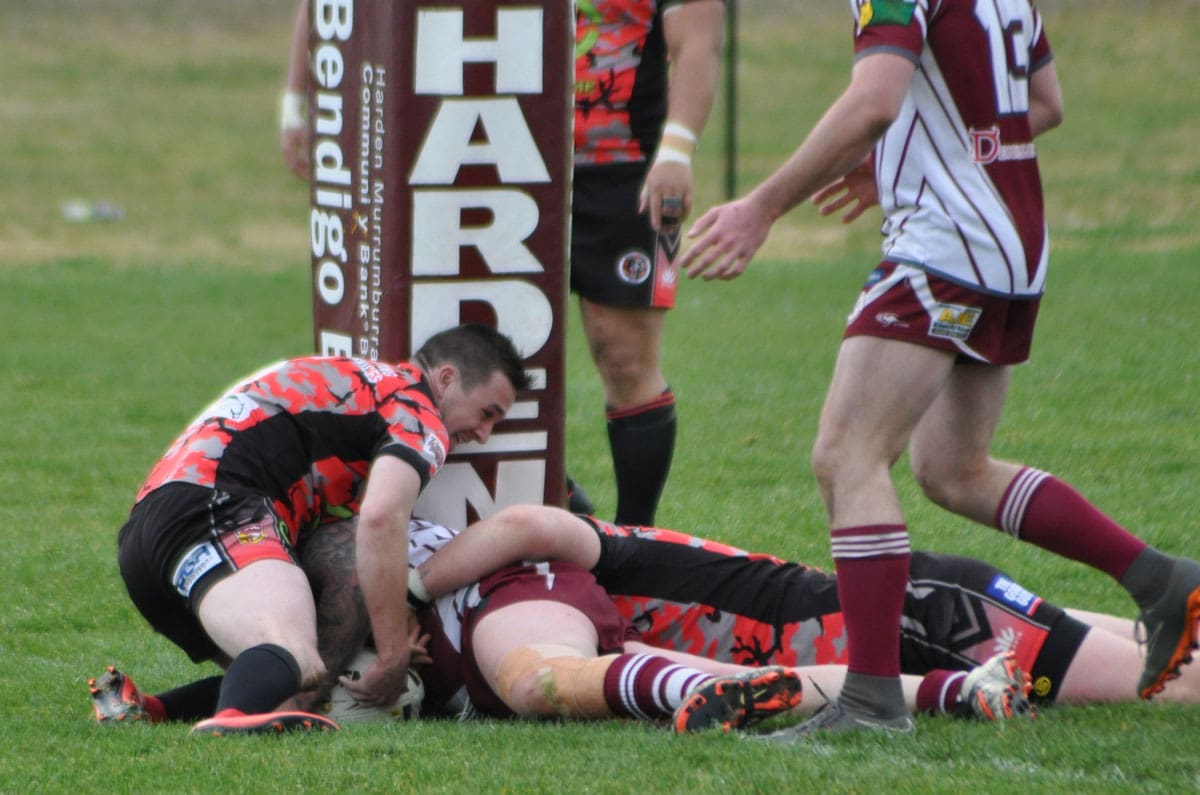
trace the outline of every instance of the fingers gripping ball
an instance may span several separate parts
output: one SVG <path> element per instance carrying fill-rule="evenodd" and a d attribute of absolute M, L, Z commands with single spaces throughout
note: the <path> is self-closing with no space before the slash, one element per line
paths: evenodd
<path fill-rule="evenodd" d="M 409 720 L 418 718 L 424 694 L 423 684 L 418 674 L 411 667 L 408 672 L 407 690 L 392 704 L 387 707 L 360 705 L 340 683 L 335 684 L 331 692 L 329 701 L 324 710 L 325 715 L 341 724 L 351 723 L 382 722 L 397 720 Z M 363 648 L 353 659 L 342 674 L 351 679 L 360 679 L 378 655 L 373 650 Z"/>

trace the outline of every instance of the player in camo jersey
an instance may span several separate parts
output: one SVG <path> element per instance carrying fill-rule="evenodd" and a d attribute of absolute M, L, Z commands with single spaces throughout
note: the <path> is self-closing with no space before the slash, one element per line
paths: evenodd
<path fill-rule="evenodd" d="M 584 0 L 576 4 L 575 134 L 570 287 L 578 295 L 583 329 L 604 390 L 608 433 L 617 489 L 616 522 L 651 524 L 671 466 L 676 430 L 676 398 L 659 366 L 666 310 L 675 305 L 676 272 L 672 262 L 658 255 L 658 232 L 664 229 L 664 213 L 675 230 L 692 207 L 693 179 L 691 157 L 710 110 L 716 90 L 724 16 L 724 0 Z"/>
<path fill-rule="evenodd" d="M 529 380 L 509 339 L 489 327 L 469 324 L 431 336 L 410 362 L 393 365 L 351 358 L 306 357 L 275 364 L 238 383 L 196 419 L 156 465 L 139 494 L 119 538 L 119 566 L 131 598 L 153 627 L 185 650 L 194 661 L 212 659 L 228 669 L 220 685 L 216 715 L 197 724 L 194 731 L 212 733 L 336 727 L 327 719 L 301 712 L 275 713 L 282 700 L 324 679 L 326 671 L 318 650 L 314 601 L 306 575 L 296 563 L 296 551 L 333 516 L 358 515 L 356 570 L 380 658 L 360 681 L 346 684 L 363 703 L 392 703 L 406 684 L 410 650 L 404 596 L 407 574 L 407 526 L 417 494 L 439 470 L 452 446 L 462 441 L 485 441 Z"/>
<path fill-rule="evenodd" d="M 424 562 L 414 557 L 424 589 L 435 595 L 464 585 L 499 567 L 521 560 L 558 559 L 589 569 L 644 641 L 657 648 L 691 653 L 743 665 L 831 666 L 804 671 L 836 698 L 852 643 L 846 632 L 834 574 L 760 553 L 749 553 L 717 541 L 663 528 L 624 527 L 543 506 L 510 506 L 475 524 Z M 951 711 L 962 674 L 1001 652 L 1013 651 L 1018 667 L 1033 674 L 1033 701 L 1047 704 L 1135 701 L 1141 658 L 1130 621 L 1116 616 L 1059 607 L 1033 594 L 995 566 L 969 558 L 916 551 L 908 580 L 897 645 L 909 706 L 932 712 Z M 1200 703 L 1200 670 L 1188 669 L 1165 689 L 1160 698 L 1177 703 Z"/>
<path fill-rule="evenodd" d="M 1101 571 L 1120 583 L 1138 604 L 1149 642 L 1138 693 L 1149 699 L 1191 659 L 1200 613 L 1200 563 L 1164 554 L 1150 547 L 1100 511 L 1069 485 L 1044 471 L 991 457 L 990 449 L 1008 391 L 1012 367 L 1027 360 L 1047 270 L 1049 248 L 1034 138 L 1062 122 L 1061 91 L 1042 18 L 1028 0 L 853 0 L 855 62 L 849 85 L 787 162 L 746 196 L 706 212 L 690 233 L 696 241 L 679 263 L 691 277 L 732 279 L 743 272 L 778 217 L 834 182 L 858 199 L 851 215 L 877 199 L 884 213 L 883 261 L 871 273 L 849 318 L 820 422 L 811 462 L 828 511 L 839 592 L 850 641 L 849 673 L 838 704 L 781 740 L 802 739 L 820 730 L 871 728 L 905 731 L 912 726 L 900 692 L 897 637 L 910 559 L 909 530 L 889 471 L 905 450 L 924 493 L 944 508 Z"/>
<path fill-rule="evenodd" d="M 580 0 L 576 5 L 574 158 L 569 288 L 579 296 L 583 330 L 603 386 L 609 440 L 617 489 L 617 522 L 651 524 L 671 466 L 676 432 L 675 396 L 661 371 L 660 358 L 665 313 L 675 305 L 676 271 L 672 265 L 680 221 L 689 214 L 693 200 L 692 155 L 709 114 L 716 92 L 724 18 L 724 0 Z M 286 164 L 298 177 L 309 178 L 309 132 L 302 108 L 308 68 L 309 2 L 300 0 L 294 24 L 281 119 L 281 150 Z M 591 511 L 581 490 L 568 480 L 572 509 Z M 670 258 L 659 257 L 659 232 L 674 227 L 667 236 Z M 674 222 L 663 224 L 664 209 Z"/>
<path fill-rule="evenodd" d="M 426 572 L 409 596 L 420 620 L 428 655 L 418 666 L 426 691 L 422 715 L 545 715 L 661 719 L 715 675 L 751 671 L 761 679 L 764 667 L 787 666 L 835 699 L 841 686 L 848 649 L 832 574 L 673 530 L 621 526 L 543 506 L 512 506 L 472 526 L 442 554 L 459 532 L 417 519 L 409 523 L 409 564 Z M 916 552 L 907 591 L 900 642 L 905 698 L 911 710 L 1002 719 L 1022 714 L 1021 671 L 1033 671 L 1030 698 L 1040 704 L 1132 701 L 1140 662 L 1131 622 L 1114 616 L 1063 609 L 1043 600 L 991 565 L 969 558 Z M 302 550 L 301 562 L 316 592 L 322 652 L 330 671 L 341 670 L 366 640 L 370 628 L 353 580 L 354 520 L 327 524 Z M 98 720 L 180 720 L 211 712 L 214 698 L 191 686 L 144 696 L 122 675 L 122 687 L 96 697 Z M 770 678 L 765 693 L 781 702 L 740 716 L 741 700 L 716 716 L 716 724 L 738 729 L 789 703 L 791 679 Z M 514 675 L 499 676 L 501 669 L 568 673 L 550 692 L 513 688 Z M 1177 703 L 1200 703 L 1200 671 L 1189 669 L 1161 697 Z M 987 700 L 981 703 L 972 677 L 1007 652 L 1011 667 L 984 681 Z M 556 623 L 565 604 L 587 619 L 565 625 L 595 632 L 581 642 Z M 680 678 L 669 699 L 655 702 L 650 682 L 663 671 Z M 546 556 L 574 564 L 509 564 Z M 482 580 L 436 598 L 431 595 L 477 576 Z M 823 703 L 815 687 L 801 710 Z M 474 642 L 476 628 L 490 615 L 481 643 Z M 728 690 L 736 695 L 747 680 Z"/>

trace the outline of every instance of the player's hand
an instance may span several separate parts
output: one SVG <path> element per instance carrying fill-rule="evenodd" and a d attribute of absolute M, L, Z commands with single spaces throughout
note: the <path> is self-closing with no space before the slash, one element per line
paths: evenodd
<path fill-rule="evenodd" d="M 308 180 L 310 171 L 309 134 L 307 127 L 292 127 L 281 130 L 280 137 L 280 147 L 284 162 L 290 171 L 300 178 Z"/>
<path fill-rule="evenodd" d="M 410 665 L 422 665 L 434 662 L 428 651 L 429 634 L 422 634 L 420 627 L 410 611 L 411 616 L 409 635 Z"/>
<path fill-rule="evenodd" d="M 713 208 L 699 218 L 688 233 L 688 238 L 694 241 L 681 258 L 679 266 L 691 278 L 702 277 L 706 280 L 718 279 L 729 280 L 743 273 L 769 233 L 771 222 L 767 215 L 757 208 L 748 196 Z"/>
<path fill-rule="evenodd" d="M 682 222 L 689 214 L 692 208 L 692 168 L 687 164 L 671 161 L 655 162 L 647 173 L 639 198 L 639 212 L 650 214 L 651 225 L 656 232 L 662 232 L 664 200 L 669 209 L 678 207 L 677 222 Z"/>
<path fill-rule="evenodd" d="M 841 178 L 821 189 L 813 197 L 813 203 L 819 207 L 821 215 L 826 216 L 834 214 L 853 202 L 853 206 L 842 216 L 842 222 L 847 224 L 855 220 L 871 207 L 878 204 L 878 194 L 871 157 Z"/>
<path fill-rule="evenodd" d="M 392 704 L 407 688 L 409 665 L 410 661 L 409 650 L 406 645 L 403 654 L 387 659 L 379 655 L 359 680 L 353 680 L 346 676 L 339 676 L 339 682 L 358 703 L 370 706 L 386 706 Z"/>

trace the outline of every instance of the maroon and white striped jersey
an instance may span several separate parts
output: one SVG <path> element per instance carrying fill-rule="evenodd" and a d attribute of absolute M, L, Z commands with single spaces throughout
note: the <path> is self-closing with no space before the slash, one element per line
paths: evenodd
<path fill-rule="evenodd" d="M 914 265 L 944 278 L 1000 296 L 1035 297 L 1044 291 L 1048 250 L 1041 184 L 1029 120 L 1029 77 L 1053 58 L 1040 15 L 1028 0 L 850 0 L 856 16 L 855 43 L 856 59 L 883 52 L 910 58 L 917 68 L 899 115 L 879 141 L 874 152 L 879 199 L 885 218 L 883 252 L 888 260 Z"/>

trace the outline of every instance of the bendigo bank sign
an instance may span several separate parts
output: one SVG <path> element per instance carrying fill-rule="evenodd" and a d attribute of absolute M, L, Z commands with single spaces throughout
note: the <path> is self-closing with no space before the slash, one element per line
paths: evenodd
<path fill-rule="evenodd" d="M 573 18 L 570 3 L 512 4 L 487 0 L 454 3 L 402 0 L 311 0 L 309 105 L 312 136 L 311 202 L 309 228 L 313 274 L 314 335 L 319 353 L 389 360 L 407 359 L 431 334 L 462 322 L 487 322 L 513 338 L 535 383 L 485 445 L 462 445 L 422 495 L 417 514 L 457 528 L 506 504 L 564 502 L 564 340 L 571 156 Z"/>

